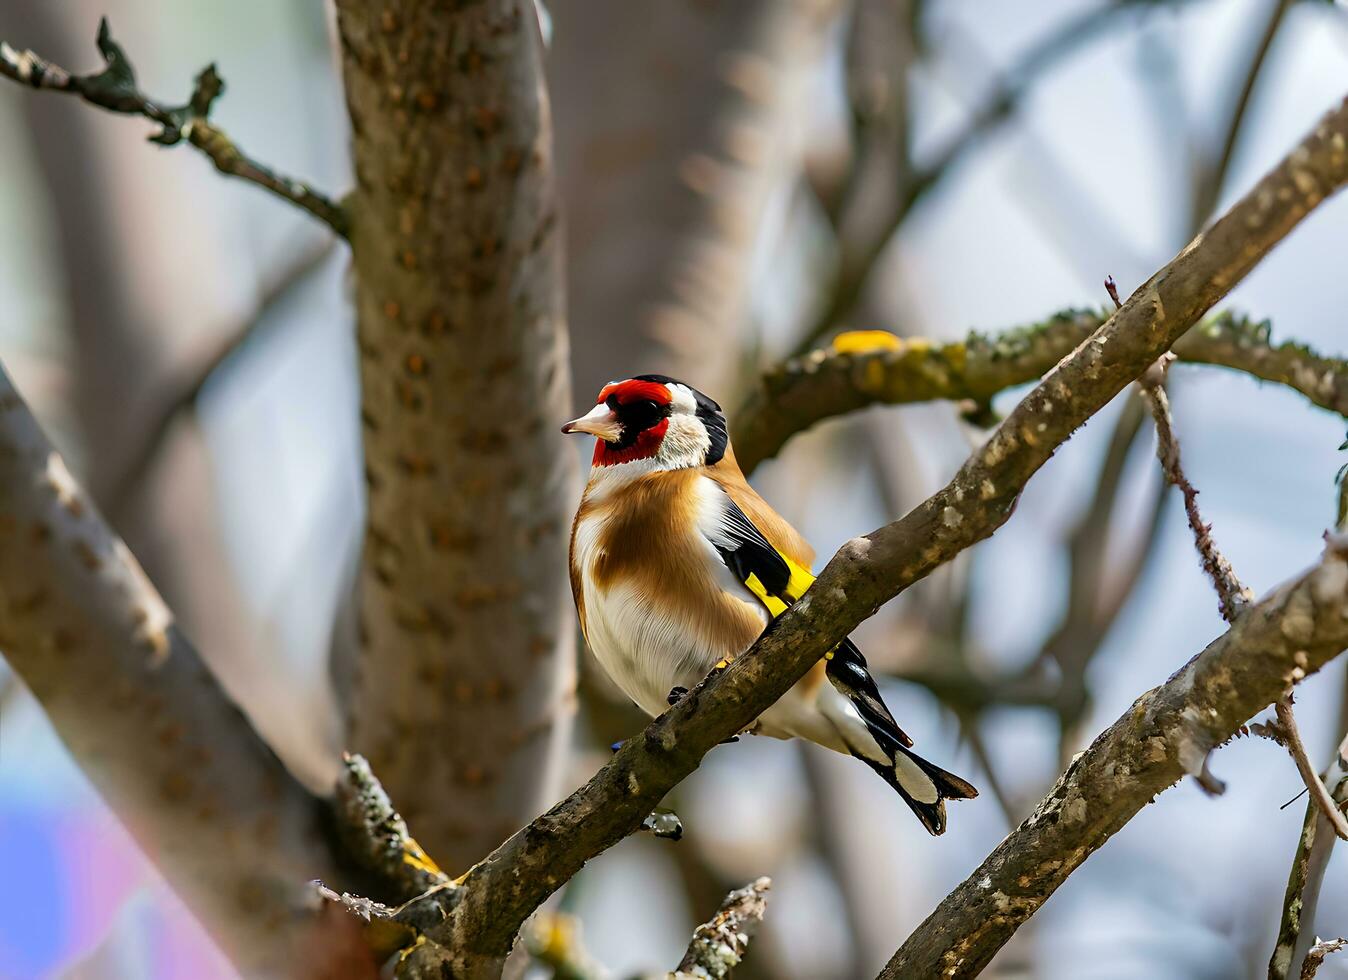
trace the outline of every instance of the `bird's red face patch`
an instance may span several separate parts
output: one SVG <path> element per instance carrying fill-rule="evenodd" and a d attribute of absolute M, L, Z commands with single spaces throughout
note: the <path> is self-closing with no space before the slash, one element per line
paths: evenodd
<path fill-rule="evenodd" d="M 616 415 L 624 431 L 616 443 L 598 439 L 591 464 L 596 467 L 613 465 L 653 457 L 659 450 L 669 426 L 669 418 L 672 395 L 667 386 L 658 382 L 638 380 L 628 380 L 605 386 L 598 395 L 597 404 L 607 404 Z"/>
<path fill-rule="evenodd" d="M 629 405 L 644 400 L 650 400 L 661 406 L 669 406 L 672 402 L 672 396 L 666 385 L 658 382 L 635 380 L 628 380 L 606 385 L 599 394 L 595 404 L 608 402 L 610 398 L 615 399 L 618 405 Z"/>

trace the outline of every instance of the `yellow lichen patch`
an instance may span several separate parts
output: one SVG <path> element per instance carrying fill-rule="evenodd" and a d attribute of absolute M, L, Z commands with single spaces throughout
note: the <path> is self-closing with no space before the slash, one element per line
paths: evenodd
<path fill-rule="evenodd" d="M 423 934 L 418 934 L 413 942 L 408 946 L 402 948 L 399 954 L 399 963 L 404 961 L 418 948 L 426 943 L 426 938 Z"/>
<path fill-rule="evenodd" d="M 403 847 L 403 861 L 417 870 L 433 876 L 442 876 L 443 872 L 415 840 L 409 837 Z"/>
<path fill-rule="evenodd" d="M 851 354 L 868 353 L 886 350 L 901 350 L 904 346 L 904 341 L 893 333 L 881 330 L 845 331 L 834 338 L 831 346 L 833 351 L 840 354 Z"/>

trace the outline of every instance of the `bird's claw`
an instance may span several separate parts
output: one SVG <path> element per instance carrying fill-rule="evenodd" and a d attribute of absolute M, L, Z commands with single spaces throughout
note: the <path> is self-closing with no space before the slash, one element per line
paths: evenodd
<path fill-rule="evenodd" d="M 688 694 L 688 689 L 681 686 L 675 686 L 669 692 L 667 696 L 667 703 L 670 707 L 676 705 L 682 698 Z"/>

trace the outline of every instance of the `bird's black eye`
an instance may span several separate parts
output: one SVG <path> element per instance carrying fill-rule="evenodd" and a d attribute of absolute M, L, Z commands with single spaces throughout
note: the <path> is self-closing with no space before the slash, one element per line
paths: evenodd
<path fill-rule="evenodd" d="M 644 400 L 642 403 L 643 408 L 654 414 L 659 414 L 661 410 L 660 404 L 653 400 Z"/>
<path fill-rule="evenodd" d="M 611 409 L 616 411 L 619 407 L 619 402 L 617 396 L 616 395 L 611 395 L 605 400 L 605 404 Z"/>

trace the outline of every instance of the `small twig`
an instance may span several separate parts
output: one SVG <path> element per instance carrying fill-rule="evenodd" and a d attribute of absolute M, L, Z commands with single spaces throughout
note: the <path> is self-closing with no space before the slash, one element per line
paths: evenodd
<path fill-rule="evenodd" d="M 1300 973 L 1301 980 L 1313 980 L 1324 960 L 1327 956 L 1348 946 L 1348 940 L 1342 938 L 1326 941 L 1317 940 L 1308 952 Z"/>
<path fill-rule="evenodd" d="M 769 878 L 761 877 L 751 884 L 730 893 L 712 919 L 696 928 L 687 950 L 675 971 L 667 975 L 676 980 L 696 978 L 724 980 L 742 961 L 753 933 L 762 920 L 766 909 L 766 894 L 772 884 Z"/>
<path fill-rule="evenodd" d="M 1254 598 L 1238 579 L 1233 569 L 1212 538 L 1210 525 L 1204 523 L 1197 506 L 1197 492 L 1183 471 L 1179 443 L 1175 433 L 1165 383 L 1169 364 L 1175 360 L 1175 354 L 1166 351 L 1138 380 L 1137 386 L 1152 414 L 1157 435 L 1157 456 L 1167 481 L 1181 491 L 1187 518 L 1202 564 L 1218 595 L 1220 614 L 1226 622 L 1233 623 L 1241 609 Z M 1210 771 L 1210 753 L 1205 753 L 1198 765 L 1191 768 L 1196 784 L 1211 797 L 1225 793 L 1225 783 Z M 1111 274 L 1104 279 L 1104 286 L 1117 309 L 1123 307 L 1116 283 Z"/>
<path fill-rule="evenodd" d="M 1292 756 L 1313 800 L 1328 821 L 1336 836 L 1348 841 L 1348 822 L 1309 759 L 1299 733 L 1291 706 L 1291 698 L 1287 697 L 1277 703 L 1275 708 L 1288 751 Z"/>
<path fill-rule="evenodd" d="M 338 905 L 367 922 L 377 919 L 392 919 L 395 913 L 394 908 L 367 898 L 344 892 L 339 893 L 325 885 L 320 881 L 316 880 L 311 883 L 315 891 L 321 898 Z"/>
<path fill-rule="evenodd" d="M 1158 440 L 1157 455 L 1168 482 L 1180 490 L 1184 500 L 1186 516 L 1205 571 L 1218 594 L 1220 614 L 1225 621 L 1232 622 L 1246 604 L 1251 601 L 1252 595 L 1239 580 L 1229 562 L 1219 549 L 1211 535 L 1211 526 L 1204 522 L 1197 506 L 1198 493 L 1183 471 L 1179 443 L 1175 433 L 1168 398 L 1164 386 L 1166 372 L 1175 355 L 1165 354 L 1138 380 L 1138 386 L 1146 401 L 1154 419 Z M 1105 287 L 1116 307 L 1121 306 L 1118 290 L 1112 276 L 1105 278 Z"/>
<path fill-rule="evenodd" d="M 225 132 L 208 121 L 209 111 L 226 86 L 212 63 L 197 76 L 189 102 L 174 107 L 151 99 L 138 88 L 133 66 L 121 47 L 112 38 L 106 17 L 100 20 L 97 44 L 106 65 L 100 72 L 78 76 L 28 50 L 19 51 L 0 39 L 0 74 L 33 88 L 73 94 L 90 104 L 116 113 L 142 116 L 161 127 L 149 140 L 165 147 L 187 141 L 207 156 L 220 172 L 254 184 L 310 213 L 343 238 L 349 237 L 349 217 L 340 204 L 301 181 L 280 175 L 243 153 Z"/>
<path fill-rule="evenodd" d="M 1168 399 L 1162 380 L 1154 377 L 1149 372 L 1139 383 L 1155 421 L 1158 439 L 1158 456 L 1168 481 L 1182 492 L 1187 520 L 1205 571 L 1218 593 L 1220 615 L 1230 623 L 1253 596 L 1237 577 L 1230 563 L 1218 548 L 1211 534 L 1211 525 L 1205 524 L 1197 507 L 1197 491 L 1186 477 L 1181 466 L 1179 444 L 1173 428 Z M 1165 369 L 1162 365 L 1159 369 L 1163 379 Z"/>
<path fill-rule="evenodd" d="M 1292 4 L 1290 0 L 1275 0 L 1245 69 L 1239 91 L 1229 110 L 1221 142 L 1210 159 L 1200 161 L 1196 169 L 1190 219 L 1192 233 L 1197 233 L 1216 205 L 1227 176 L 1244 126 L 1255 87 L 1273 43 Z"/>
<path fill-rule="evenodd" d="M 391 898 L 401 901 L 408 901 L 436 886 L 447 884 L 449 879 L 411 836 L 404 820 L 398 813 L 364 757 L 349 753 L 343 755 L 343 766 L 335 788 L 334 807 L 338 832 L 346 852 L 364 871 L 375 876 Z"/>
<path fill-rule="evenodd" d="M 961 727 L 969 742 L 970 747 L 983 773 L 982 784 L 986 786 L 1000 809 L 1006 822 L 1008 829 L 1013 829 L 1019 822 L 1017 813 L 990 757 L 985 740 L 980 729 L 978 717 L 974 717 L 967 720 L 960 719 Z"/>

